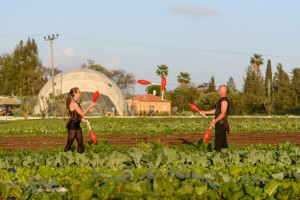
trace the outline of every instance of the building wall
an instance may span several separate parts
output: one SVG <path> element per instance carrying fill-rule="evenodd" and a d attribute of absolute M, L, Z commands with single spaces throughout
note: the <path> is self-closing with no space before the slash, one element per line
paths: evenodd
<path fill-rule="evenodd" d="M 159 113 L 166 112 L 170 114 L 171 114 L 171 102 L 151 102 L 141 101 L 133 100 L 136 114 L 149 114 L 150 112 Z M 130 109 L 132 104 L 132 100 L 131 99 L 127 99 L 129 100 L 126 100 L 128 105 L 129 111 Z M 152 111 L 150 111 L 150 106 L 155 109 Z"/>

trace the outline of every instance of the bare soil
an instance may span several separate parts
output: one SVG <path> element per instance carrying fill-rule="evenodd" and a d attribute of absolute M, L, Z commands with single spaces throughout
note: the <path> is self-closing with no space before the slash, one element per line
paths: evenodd
<path fill-rule="evenodd" d="M 123 135 L 97 135 L 97 139 L 104 139 L 107 143 L 119 146 L 134 146 L 142 142 L 147 143 L 155 142 L 159 141 L 163 145 L 171 145 L 192 144 L 196 143 L 198 140 L 203 138 L 203 133 L 180 133 L 176 134 L 151 137 L 147 136 L 138 136 L 122 134 Z M 234 133 L 230 133 L 227 137 L 229 144 L 234 144 L 238 146 L 254 144 L 269 144 L 273 145 L 288 142 L 292 143 L 290 144 L 300 145 L 300 133 Z M 67 140 L 67 136 L 37 136 L 33 137 L 0 137 L 0 149 L 14 150 L 21 149 L 44 149 L 54 147 L 64 147 Z M 89 136 L 84 136 L 84 144 L 91 143 Z M 208 142 L 214 142 L 214 135 L 212 134 Z M 73 145 L 77 146 L 76 140 Z"/>

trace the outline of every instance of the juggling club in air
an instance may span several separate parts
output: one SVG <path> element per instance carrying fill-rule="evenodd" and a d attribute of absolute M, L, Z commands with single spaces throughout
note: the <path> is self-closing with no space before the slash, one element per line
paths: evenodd
<path fill-rule="evenodd" d="M 93 96 L 93 102 L 94 104 L 97 100 L 99 96 L 99 91 L 96 91 Z"/>

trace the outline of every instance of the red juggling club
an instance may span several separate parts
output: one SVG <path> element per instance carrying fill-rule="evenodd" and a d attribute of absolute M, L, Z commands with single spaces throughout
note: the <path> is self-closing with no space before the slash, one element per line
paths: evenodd
<path fill-rule="evenodd" d="M 164 75 L 161 80 L 161 84 L 162 94 L 162 101 L 164 97 L 164 92 L 166 84 L 166 78 Z"/>
<path fill-rule="evenodd" d="M 96 91 L 93 96 L 93 102 L 94 104 L 97 100 L 99 96 L 99 91 Z"/>
<path fill-rule="evenodd" d="M 190 103 L 189 106 L 191 109 L 199 113 L 205 117 L 207 118 L 207 116 L 200 111 L 196 105 Z"/>
<path fill-rule="evenodd" d="M 162 91 L 163 90 L 165 90 L 166 82 L 166 78 L 167 77 L 163 76 L 161 82 Z"/>
<path fill-rule="evenodd" d="M 138 83 L 143 85 L 147 85 L 151 84 L 151 82 L 146 80 L 144 80 L 140 79 L 142 80 L 137 80 Z"/>
<path fill-rule="evenodd" d="M 212 128 L 213 127 L 209 127 L 209 128 L 205 133 L 203 139 L 204 142 L 207 142 L 210 136 L 210 135 Z"/>
<path fill-rule="evenodd" d="M 97 139 L 95 134 L 92 129 L 90 125 L 88 125 L 90 132 L 90 138 L 92 139 L 93 143 L 96 143 Z"/>

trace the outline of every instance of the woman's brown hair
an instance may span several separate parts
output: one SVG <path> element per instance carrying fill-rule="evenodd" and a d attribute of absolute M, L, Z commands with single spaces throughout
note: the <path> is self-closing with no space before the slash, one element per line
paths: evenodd
<path fill-rule="evenodd" d="M 68 115 L 70 115 L 70 104 L 72 100 L 72 99 L 74 96 L 74 94 L 78 92 L 79 88 L 77 87 L 73 87 L 75 88 L 72 88 L 68 94 L 66 101 L 66 108 L 68 111 Z"/>

